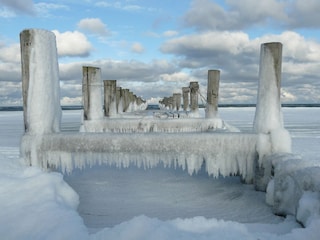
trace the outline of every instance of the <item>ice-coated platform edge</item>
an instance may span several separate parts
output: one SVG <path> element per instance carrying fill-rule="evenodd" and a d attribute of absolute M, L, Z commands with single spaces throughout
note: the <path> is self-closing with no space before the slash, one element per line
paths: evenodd
<path fill-rule="evenodd" d="M 178 134 L 162 133 L 137 133 L 133 134 L 127 133 L 120 134 L 108 133 L 67 133 L 49 134 L 40 136 L 36 136 L 25 134 L 22 139 L 21 148 L 21 152 L 27 163 L 28 164 L 40 166 L 45 168 L 48 167 L 60 168 L 64 172 L 70 172 L 75 168 L 82 168 L 99 164 L 114 165 L 120 167 L 127 167 L 131 165 L 147 168 L 151 168 L 156 166 L 161 163 L 167 167 L 181 167 L 188 170 L 189 174 L 197 172 L 205 161 L 207 173 L 216 177 L 221 176 L 227 176 L 235 174 L 240 174 L 246 182 L 252 182 L 254 175 L 255 163 L 257 156 L 256 148 L 257 134 L 229 133 L 221 133 L 203 132 L 201 133 L 182 133 Z"/>
<path fill-rule="evenodd" d="M 232 127 L 227 124 L 220 118 L 207 119 L 193 118 L 184 118 L 166 119 L 144 118 L 127 118 L 123 119 L 119 118 L 104 118 L 106 119 L 97 120 L 83 121 L 81 128 L 81 132 L 102 132 L 125 133 L 160 132 L 195 132 L 218 131 L 240 131 Z"/>

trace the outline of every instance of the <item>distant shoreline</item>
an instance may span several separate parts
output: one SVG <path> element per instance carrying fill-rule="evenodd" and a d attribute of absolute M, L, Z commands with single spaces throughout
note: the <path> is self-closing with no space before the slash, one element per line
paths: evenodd
<path fill-rule="evenodd" d="M 292 104 L 288 104 L 284 103 L 283 105 L 282 103 L 282 107 L 296 108 L 297 107 L 320 107 L 320 103 L 316 103 L 308 104 L 310 103 Z M 237 108 L 246 107 L 254 107 L 257 105 L 255 104 L 219 104 L 219 108 L 226 108 L 233 107 Z M 21 106 L 0 106 L 0 111 L 23 111 L 23 107 Z M 79 110 L 83 109 L 83 106 L 77 105 L 73 105 L 75 106 L 61 106 L 62 110 Z M 203 105 L 199 105 L 200 108 L 202 108 L 205 106 Z M 152 105 L 158 105 L 156 104 L 149 104 Z"/>

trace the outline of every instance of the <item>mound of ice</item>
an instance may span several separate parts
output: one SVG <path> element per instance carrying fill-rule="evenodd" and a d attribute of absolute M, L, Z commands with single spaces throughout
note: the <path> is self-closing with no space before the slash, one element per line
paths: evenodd
<path fill-rule="evenodd" d="M 12 163 L 12 160 L 4 159 L 0 156 L 1 163 L 0 186 L 0 204 L 1 208 L 0 215 L 0 234 L 2 239 L 50 239 L 54 240 L 59 239 L 87 239 L 88 233 L 81 218 L 78 214 L 76 210 L 79 203 L 79 197 L 71 187 L 64 182 L 62 174 L 56 173 L 46 173 L 35 167 L 27 167 L 19 166 L 18 162 Z"/>

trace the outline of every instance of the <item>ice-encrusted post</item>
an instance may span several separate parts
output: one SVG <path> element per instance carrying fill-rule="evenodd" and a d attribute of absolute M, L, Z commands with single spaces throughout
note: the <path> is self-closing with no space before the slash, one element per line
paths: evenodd
<path fill-rule="evenodd" d="M 198 94 L 199 86 L 198 82 L 190 82 L 190 87 L 189 85 L 190 91 L 190 109 L 193 114 L 198 114 L 199 110 L 198 103 Z"/>
<path fill-rule="evenodd" d="M 175 105 L 175 110 L 179 111 L 180 110 L 181 102 L 181 93 L 175 93 L 174 92 L 173 97 L 175 100 L 174 99 Z"/>
<path fill-rule="evenodd" d="M 21 59 L 22 73 L 22 84 L 25 132 L 34 135 L 38 135 L 57 132 L 60 132 L 61 113 L 60 98 L 59 73 L 56 40 L 54 33 L 50 31 L 39 29 L 25 29 L 20 34 Z"/>
<path fill-rule="evenodd" d="M 130 100 L 129 105 L 130 109 L 129 107 L 130 112 L 135 111 L 135 94 L 134 96 L 133 92 L 129 91 L 129 102 Z"/>
<path fill-rule="evenodd" d="M 103 117 L 102 94 L 102 87 L 101 72 L 100 68 L 96 67 L 87 66 L 83 66 L 83 81 L 82 90 L 83 98 L 84 116 L 84 120 L 101 120 Z"/>
<path fill-rule="evenodd" d="M 189 109 L 189 96 L 190 88 L 188 87 L 182 87 L 183 104 L 183 109 L 184 111 L 188 111 Z"/>
<path fill-rule="evenodd" d="M 207 93 L 207 97 L 206 114 L 206 118 L 213 118 L 217 117 L 218 111 L 218 103 L 219 89 L 220 75 L 220 71 L 218 70 L 209 70 L 208 73 Z"/>
<path fill-rule="evenodd" d="M 259 156 L 257 160 L 255 176 L 255 188 L 261 191 L 265 191 L 272 176 L 272 167 L 271 158 L 267 156 L 273 153 L 287 152 L 291 152 L 291 137 L 287 130 L 284 129 L 281 108 L 281 101 L 280 97 L 281 85 L 282 46 L 282 45 L 279 41 L 261 44 L 260 55 L 259 82 L 257 103 L 254 122 L 254 129 L 258 134 L 257 151 Z"/>
<path fill-rule="evenodd" d="M 174 110 L 174 109 L 173 102 L 174 104 L 173 96 L 170 96 L 168 99 L 169 110 Z"/>
<path fill-rule="evenodd" d="M 116 87 L 116 101 L 117 113 L 119 113 L 123 112 L 121 98 L 121 87 Z"/>
<path fill-rule="evenodd" d="M 158 102 L 160 103 L 162 107 L 167 108 L 168 102 L 168 101 L 167 97 L 164 97 L 163 99 Z"/>
<path fill-rule="evenodd" d="M 129 103 L 130 105 L 129 96 L 129 89 L 122 89 L 123 91 L 122 90 L 123 102 L 123 112 L 128 112 L 129 110 Z"/>
<path fill-rule="evenodd" d="M 105 116 L 110 117 L 112 117 L 116 116 L 117 112 L 117 107 L 116 96 L 117 92 L 116 87 L 116 80 L 104 80 L 104 112 Z"/>
<path fill-rule="evenodd" d="M 281 110 L 280 96 L 281 84 L 281 76 L 282 54 L 282 44 L 279 42 L 273 42 L 269 43 L 265 43 L 261 45 L 260 54 L 259 82 L 257 103 L 254 122 L 254 128 L 257 133 L 269 133 L 275 129 L 283 128 L 283 122 Z"/>
<path fill-rule="evenodd" d="M 176 108 L 176 97 L 174 93 L 171 97 L 172 99 L 172 110 L 174 111 L 178 110 Z"/>

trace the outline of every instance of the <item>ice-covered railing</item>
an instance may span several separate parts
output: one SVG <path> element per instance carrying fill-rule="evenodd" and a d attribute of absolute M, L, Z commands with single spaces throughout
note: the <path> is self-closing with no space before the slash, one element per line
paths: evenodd
<path fill-rule="evenodd" d="M 107 120 L 85 121 L 83 122 L 80 131 L 83 132 L 101 132 L 124 133 L 133 133 L 164 132 L 169 133 L 192 132 L 240 132 L 236 127 L 231 126 L 219 118 L 209 119 L 190 118 L 178 119 L 179 118 L 171 119 L 136 118 L 112 118 Z"/>
<path fill-rule="evenodd" d="M 217 104 L 217 93 L 213 90 L 208 91 L 212 96 L 213 101 L 208 100 L 209 106 L 206 110 L 206 115 L 213 119 L 198 128 L 201 131 L 184 133 L 168 133 L 163 129 L 197 129 L 197 121 L 189 120 L 182 122 L 152 120 L 145 122 L 140 120 L 142 133 L 78 133 L 67 134 L 59 133 L 60 129 L 61 109 L 59 103 L 59 88 L 57 53 L 54 33 L 45 30 L 29 29 L 20 33 L 22 65 L 25 132 L 21 142 L 21 153 L 27 164 L 38 166 L 45 168 L 53 166 L 68 172 L 77 167 L 83 167 L 99 163 L 112 164 L 125 167 L 131 164 L 146 167 L 152 167 L 161 162 L 166 166 L 182 167 L 188 169 L 190 174 L 199 170 L 204 160 L 209 174 L 213 176 L 235 174 L 240 174 L 249 183 L 253 178 L 256 183 L 262 178 L 262 186 L 268 179 L 269 163 L 264 156 L 274 152 L 288 151 L 287 143 L 290 138 L 285 132 L 281 118 L 280 97 L 281 53 L 282 45 L 278 43 L 261 44 L 261 55 L 258 100 L 254 128 L 256 132 L 252 134 L 222 132 L 218 131 L 207 131 L 213 128 L 225 129 L 225 125 L 216 118 L 214 105 Z M 94 99 L 95 95 L 99 95 L 102 90 L 97 87 L 101 84 L 94 81 L 88 84 L 93 87 L 84 105 L 90 105 L 90 110 L 84 114 L 87 120 L 100 122 L 103 118 L 102 113 L 101 97 Z M 131 124 L 129 120 L 123 122 L 109 118 L 109 126 L 99 123 L 99 128 L 116 129 L 117 125 L 133 124 L 129 129 L 137 129 L 136 122 Z M 84 72 L 84 78 L 90 77 L 98 82 L 100 75 L 100 69 L 89 67 Z M 218 72 L 214 72 L 213 76 L 218 76 Z"/>
<path fill-rule="evenodd" d="M 215 177 L 239 174 L 248 182 L 253 180 L 256 155 L 256 150 L 257 134 L 229 133 L 218 133 L 214 134 L 208 133 L 192 133 L 170 134 L 163 133 L 135 134 L 90 133 L 58 134 L 59 133 L 39 136 L 24 136 L 22 144 L 22 150 L 26 156 L 31 156 L 31 165 L 39 165 L 43 167 L 52 167 L 60 169 L 64 172 L 70 172 L 75 168 L 83 168 L 99 164 L 114 165 L 118 167 L 126 167 L 133 165 L 145 168 L 151 168 L 163 163 L 164 167 L 180 167 L 187 170 L 190 175 L 199 171 L 204 161 L 207 173 Z"/>

